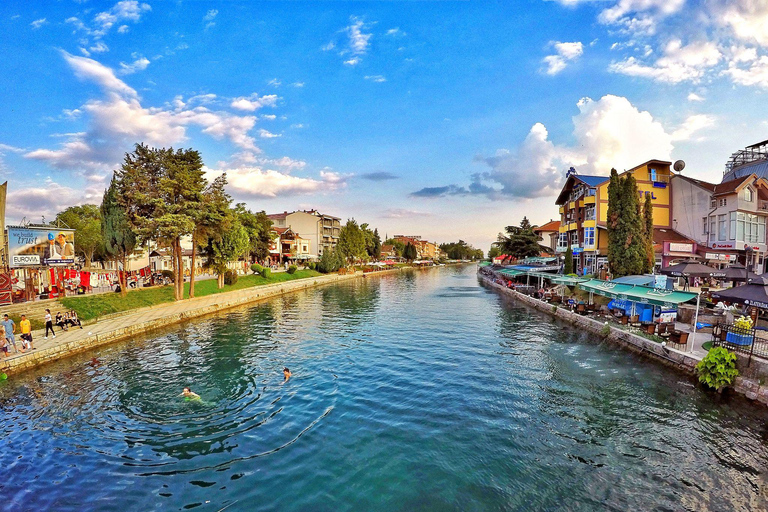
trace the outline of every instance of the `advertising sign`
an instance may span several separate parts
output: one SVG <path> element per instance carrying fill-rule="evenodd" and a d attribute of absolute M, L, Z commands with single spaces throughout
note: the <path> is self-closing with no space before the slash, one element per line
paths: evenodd
<path fill-rule="evenodd" d="M 74 230 L 54 228 L 30 227 L 8 227 L 9 267 L 14 268 L 34 266 L 70 265 L 75 263 L 74 238 Z"/>
<path fill-rule="evenodd" d="M 693 253 L 693 244 L 687 243 L 669 243 L 669 250 L 673 252 L 684 252 Z"/>
<path fill-rule="evenodd" d="M 726 241 L 724 242 L 711 242 L 710 247 L 714 249 L 736 249 L 736 242 L 732 241 Z"/>

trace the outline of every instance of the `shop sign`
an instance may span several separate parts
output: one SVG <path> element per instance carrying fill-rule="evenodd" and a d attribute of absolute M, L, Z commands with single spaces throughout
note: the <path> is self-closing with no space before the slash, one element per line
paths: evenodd
<path fill-rule="evenodd" d="M 693 244 L 685 243 L 669 243 L 669 250 L 672 252 L 684 252 L 693 253 Z"/>
<path fill-rule="evenodd" d="M 725 241 L 721 242 L 712 242 L 710 245 L 711 248 L 716 249 L 736 249 L 736 243 L 733 241 Z"/>
<path fill-rule="evenodd" d="M 736 260 L 736 255 L 731 255 L 715 253 L 705 253 L 705 259 L 709 260 L 713 260 L 726 261 L 731 262 Z"/>

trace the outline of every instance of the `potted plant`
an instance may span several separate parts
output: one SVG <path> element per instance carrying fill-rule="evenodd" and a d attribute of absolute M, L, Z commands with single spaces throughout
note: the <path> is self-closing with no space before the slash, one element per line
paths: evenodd
<path fill-rule="evenodd" d="M 734 321 L 733 327 L 726 336 L 726 341 L 736 345 L 746 346 L 751 345 L 753 341 L 751 331 L 753 327 L 753 322 L 750 317 L 742 316 Z"/>
<path fill-rule="evenodd" d="M 732 384 L 740 372 L 736 369 L 736 355 L 722 347 L 715 347 L 709 351 L 707 355 L 697 364 L 696 369 L 700 382 L 720 392 L 725 387 Z"/>

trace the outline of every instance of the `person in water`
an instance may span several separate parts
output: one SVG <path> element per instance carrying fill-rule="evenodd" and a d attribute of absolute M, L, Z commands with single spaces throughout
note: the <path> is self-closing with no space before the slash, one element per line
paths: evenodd
<path fill-rule="evenodd" d="M 286 367 L 283 370 L 284 378 L 284 382 L 286 382 L 289 380 L 292 375 L 290 370 Z"/>
<path fill-rule="evenodd" d="M 182 394 L 179 396 L 183 396 L 184 398 L 195 399 L 200 399 L 201 397 L 197 394 L 191 391 L 190 388 L 186 387 L 183 390 Z"/>

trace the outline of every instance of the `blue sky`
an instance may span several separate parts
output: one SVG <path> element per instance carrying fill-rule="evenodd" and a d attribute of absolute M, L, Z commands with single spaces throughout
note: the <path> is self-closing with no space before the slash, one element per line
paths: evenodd
<path fill-rule="evenodd" d="M 190 1 L 107 2 L 62 0 L 57 2 L 3 2 L 0 8 L 0 114 L 0 177 L 9 180 L 8 223 L 49 217 L 72 203 L 99 202 L 109 176 L 135 142 L 200 149 L 210 177 L 227 171 L 231 196 L 255 209 L 270 212 L 309 208 L 369 223 L 385 234 L 414 234 L 442 242 L 461 238 L 486 249 L 505 225 L 518 223 L 524 214 L 539 224 L 558 216 L 553 201 L 571 164 L 584 174 L 608 174 L 612 166 L 622 170 L 652 159 L 684 159 L 688 175 L 718 182 L 730 153 L 768 137 L 768 2 L 757 0 L 576 0 L 496 2 Z"/>

